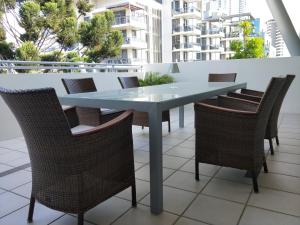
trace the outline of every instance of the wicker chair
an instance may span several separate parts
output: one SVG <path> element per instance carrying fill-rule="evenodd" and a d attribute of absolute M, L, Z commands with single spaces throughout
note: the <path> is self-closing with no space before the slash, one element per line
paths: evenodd
<path fill-rule="evenodd" d="M 78 117 L 76 123 L 75 121 L 75 125 L 81 124 L 91 126 L 97 126 L 103 123 L 105 123 L 120 115 L 123 111 L 120 111 L 108 109 L 101 109 L 81 107 L 76 107 L 72 109 L 69 109 L 70 114 L 73 113 L 75 119 L 76 115 Z M 93 80 L 93 78 L 84 78 L 82 79 L 62 79 L 62 82 L 68 94 L 71 94 L 87 92 L 94 92 L 98 91 Z M 77 112 L 74 114 L 75 110 Z"/>
<path fill-rule="evenodd" d="M 136 207 L 136 194 L 133 152 L 132 123 L 133 113 L 130 111 L 126 111 L 118 117 L 106 123 L 87 131 L 75 133 L 71 132 L 66 115 L 63 111 L 57 97 L 54 89 L 50 88 L 31 90 L 27 90 L 13 91 L 0 88 L 0 94 L 15 116 L 23 132 L 27 145 L 29 153 L 32 171 L 32 189 L 28 217 L 28 221 L 32 222 L 34 207 L 36 200 L 47 207 L 67 213 L 71 213 L 78 214 L 78 224 L 83 225 L 84 217 L 84 213 L 95 206 L 118 193 L 130 187 L 132 188 L 132 205 Z"/>
<path fill-rule="evenodd" d="M 122 88 L 124 89 L 138 87 L 140 86 L 138 79 L 138 77 L 118 77 L 118 79 Z M 148 114 L 144 112 L 139 112 L 135 111 L 134 114 L 133 120 L 133 124 L 138 126 L 142 126 L 142 129 L 144 126 L 148 127 L 149 125 L 149 123 Z M 170 112 L 168 109 L 167 111 L 163 111 L 162 116 L 162 122 L 168 122 L 168 132 L 171 132 L 170 117 Z"/>
<path fill-rule="evenodd" d="M 235 82 L 237 74 L 238 73 L 226 73 L 222 74 L 210 73 L 208 77 L 208 82 Z"/>
<path fill-rule="evenodd" d="M 199 162 L 246 170 L 251 172 L 254 190 L 257 193 L 258 192 L 257 177 L 263 165 L 265 173 L 268 171 L 264 152 L 264 136 L 269 116 L 271 112 L 275 99 L 278 95 L 285 81 L 285 78 L 273 78 L 270 83 L 268 88 L 260 104 L 249 101 L 246 104 L 245 101 L 233 98 L 233 99 L 221 96 L 217 99 L 209 99 L 204 102 L 195 104 L 196 137 L 195 160 L 195 178 L 199 181 Z"/>
<path fill-rule="evenodd" d="M 274 153 L 273 141 L 274 137 L 277 145 L 279 145 L 278 130 L 278 119 L 281 107 L 284 99 L 287 93 L 289 88 L 295 77 L 295 75 L 287 75 L 285 83 L 282 88 L 274 104 L 268 123 L 265 135 L 265 139 L 269 140 L 270 149 L 272 156 Z M 242 88 L 241 93 L 230 93 L 227 95 L 236 98 L 248 100 L 256 102 L 260 102 L 264 94 L 264 92 L 257 91 L 248 89 L 243 89 Z"/>

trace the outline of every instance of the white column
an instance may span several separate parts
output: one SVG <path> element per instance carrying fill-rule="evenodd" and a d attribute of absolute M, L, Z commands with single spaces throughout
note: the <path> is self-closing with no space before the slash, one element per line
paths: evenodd
<path fill-rule="evenodd" d="M 291 55 L 292 56 L 300 56 L 300 39 L 296 32 L 294 27 L 287 12 L 282 0 L 266 0 L 266 1 L 273 16 L 276 22 L 285 42 L 287 47 L 288 48 Z"/>

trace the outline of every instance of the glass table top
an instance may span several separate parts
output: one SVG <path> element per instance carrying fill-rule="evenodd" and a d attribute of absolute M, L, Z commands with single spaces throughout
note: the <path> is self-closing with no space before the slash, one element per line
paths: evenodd
<path fill-rule="evenodd" d="M 78 99 L 84 100 L 85 99 L 95 99 L 110 100 L 125 101 L 148 102 L 161 102 L 190 96 L 195 95 L 202 93 L 212 92 L 218 90 L 241 85 L 246 83 L 217 82 L 206 82 L 202 83 L 182 82 L 178 82 L 176 83 L 168 84 L 152 86 L 125 89 L 106 91 L 72 94 L 63 96 L 63 98 Z"/>

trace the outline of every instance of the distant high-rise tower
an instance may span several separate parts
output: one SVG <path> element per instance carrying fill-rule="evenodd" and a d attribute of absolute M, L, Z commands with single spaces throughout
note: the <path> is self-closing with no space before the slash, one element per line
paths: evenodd
<path fill-rule="evenodd" d="M 248 12 L 247 11 L 247 0 L 239 0 L 239 14 L 244 13 Z"/>
<path fill-rule="evenodd" d="M 276 21 L 273 19 L 267 21 L 267 33 L 271 39 L 271 44 L 276 50 L 276 56 L 287 56 L 288 52 L 288 51 L 282 36 L 278 28 Z"/>

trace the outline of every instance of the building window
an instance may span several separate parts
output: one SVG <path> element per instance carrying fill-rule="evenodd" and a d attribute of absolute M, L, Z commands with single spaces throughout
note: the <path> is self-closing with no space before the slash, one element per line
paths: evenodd
<path fill-rule="evenodd" d="M 134 49 L 132 51 L 133 58 L 137 58 L 137 51 L 138 50 Z"/>

